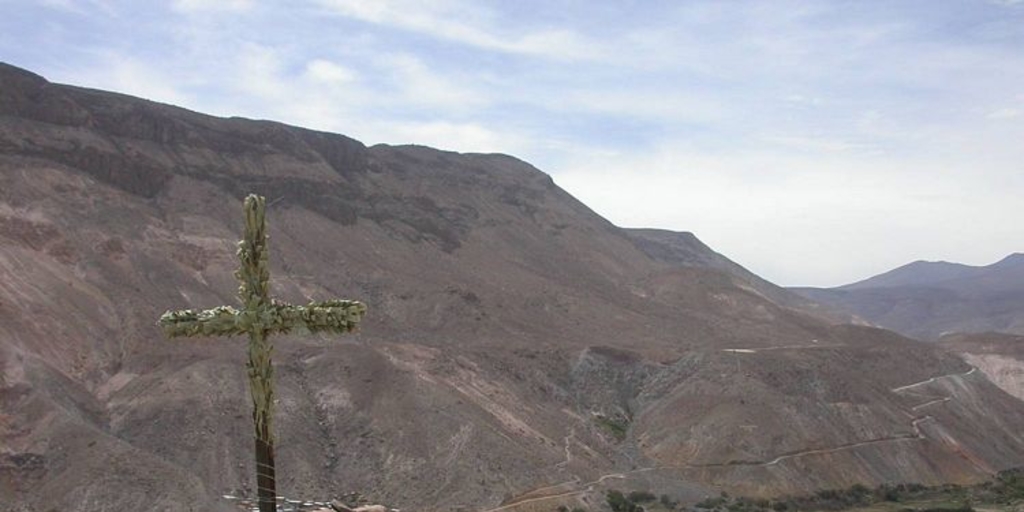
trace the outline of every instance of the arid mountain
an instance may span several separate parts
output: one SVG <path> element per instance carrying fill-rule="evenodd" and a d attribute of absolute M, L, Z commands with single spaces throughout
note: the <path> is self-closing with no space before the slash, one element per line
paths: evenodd
<path fill-rule="evenodd" d="M 1019 399 L 1024 400 L 1024 336 L 990 332 L 986 333 L 945 335 L 940 341 L 943 346 L 961 355 L 966 361 L 985 373 L 992 382 Z"/>
<path fill-rule="evenodd" d="M 809 299 L 858 316 L 872 324 L 923 340 L 935 340 L 946 334 L 960 333 L 1000 332 L 1024 335 L 1024 254 L 1016 253 L 988 266 L 971 266 L 955 263 L 918 261 L 859 282 L 831 289 L 811 288 L 790 288 Z"/>
<path fill-rule="evenodd" d="M 602 510 L 602 489 L 645 489 L 689 500 L 720 491 L 765 496 L 861 483 L 971 481 L 1024 462 L 1024 405 L 948 350 L 873 328 L 833 324 L 791 306 L 716 262 L 691 266 L 654 253 L 648 242 L 603 220 L 530 165 L 509 156 L 449 153 L 422 147 L 366 146 L 346 137 L 262 121 L 217 118 L 108 92 L 56 85 L 21 69 L 0 65 L 0 510 L 120 511 L 125 510 L 234 510 L 222 494 L 252 494 L 252 438 L 244 371 L 245 339 L 165 340 L 154 324 L 164 310 L 234 303 L 235 243 L 241 231 L 241 198 L 250 191 L 268 196 L 273 294 L 289 302 L 340 297 L 363 299 L 371 309 L 359 335 L 341 338 L 288 336 L 276 338 L 279 491 L 287 497 L 322 500 L 352 490 L 407 510 L 554 510 L 559 504 Z"/>
<path fill-rule="evenodd" d="M 656 229 L 634 229 L 624 229 L 637 247 L 653 260 L 675 266 L 702 268 L 719 270 L 739 278 L 734 284 L 751 292 L 759 294 L 771 301 L 789 308 L 800 310 L 836 323 L 863 323 L 855 316 L 810 300 L 798 294 L 776 285 L 751 272 L 742 266 L 710 248 L 690 232 L 678 232 Z"/>

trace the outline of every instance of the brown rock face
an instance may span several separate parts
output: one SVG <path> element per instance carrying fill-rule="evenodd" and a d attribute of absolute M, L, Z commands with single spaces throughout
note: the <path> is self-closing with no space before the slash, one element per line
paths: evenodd
<path fill-rule="evenodd" d="M 970 481 L 1024 462 L 1024 406 L 954 354 L 885 331 L 830 323 L 804 312 L 800 302 L 709 255 L 675 254 L 698 246 L 651 245 L 599 217 L 528 164 L 504 155 L 455 154 L 421 147 L 365 146 L 348 138 L 268 122 L 216 118 L 115 94 L 57 85 L 24 71 L 0 64 L 0 502 L 17 510 L 233 510 L 221 494 L 252 494 L 251 424 L 244 372 L 245 340 L 166 340 L 154 324 L 164 310 L 234 303 L 234 244 L 241 234 L 240 201 L 250 191 L 268 196 L 273 295 L 290 302 L 332 297 L 360 298 L 371 308 L 360 335 L 345 339 L 276 337 L 279 492 L 321 500 L 356 490 L 376 502 L 413 510 L 489 509 L 508 502 L 547 507 L 595 500 L 604 487 L 641 488 L 685 498 L 715 489 L 762 495 L 886 481 Z"/>
<path fill-rule="evenodd" d="M 941 344 L 959 355 L 986 375 L 990 381 L 1011 395 L 1024 401 L 1024 337 L 1002 333 L 987 332 L 989 333 L 963 334 L 950 335 L 942 338 Z"/>

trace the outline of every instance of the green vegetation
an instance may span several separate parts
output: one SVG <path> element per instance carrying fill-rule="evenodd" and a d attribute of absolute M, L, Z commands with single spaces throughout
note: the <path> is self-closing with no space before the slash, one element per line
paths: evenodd
<path fill-rule="evenodd" d="M 600 414 L 594 417 L 596 424 L 620 442 L 625 440 L 629 424 L 629 419 L 623 419 L 609 418 Z"/>
<path fill-rule="evenodd" d="M 826 489 L 807 495 L 778 497 L 773 499 L 735 497 L 723 492 L 718 496 L 707 497 L 690 507 L 680 504 L 664 493 L 657 501 L 654 494 L 646 491 L 632 491 L 627 494 L 611 489 L 605 494 L 613 512 L 644 512 L 643 502 L 651 511 L 722 512 L 809 512 L 832 511 L 867 512 L 975 512 L 975 507 L 987 511 L 1011 511 L 1024 509 L 1024 467 L 1001 472 L 993 479 L 977 485 L 965 486 L 950 484 L 932 487 L 911 483 L 885 484 L 872 488 L 859 484 L 843 489 Z"/>
<path fill-rule="evenodd" d="M 845 489 L 825 489 L 810 495 L 786 496 L 770 500 L 741 497 L 730 497 L 724 493 L 720 496 L 707 498 L 696 504 L 695 509 L 719 512 L 785 512 L 840 511 L 856 510 L 866 512 L 973 512 L 975 504 L 985 504 L 992 508 L 1013 509 L 1024 503 L 1024 468 L 1002 471 L 992 480 L 974 486 L 962 486 L 953 484 L 931 487 L 918 484 L 884 484 L 873 489 L 857 484 Z"/>
<path fill-rule="evenodd" d="M 718 497 L 708 497 L 694 505 L 698 508 L 705 509 L 717 509 L 727 504 L 728 502 L 728 498 L 724 496 L 720 496 Z"/>
<path fill-rule="evenodd" d="M 570 510 L 567 506 L 563 505 L 562 505 L 557 508 L 557 512 L 570 512 Z M 584 508 L 580 507 L 575 507 L 571 509 L 571 512 L 588 512 L 588 510 Z"/>
<path fill-rule="evenodd" d="M 673 510 L 678 506 L 678 502 L 674 500 L 667 494 L 661 494 L 659 501 L 663 507 L 664 507 L 668 510 Z"/>
<path fill-rule="evenodd" d="M 648 503 L 657 500 L 657 497 L 653 493 L 646 491 L 632 491 L 627 495 L 627 499 L 635 503 Z"/>
<path fill-rule="evenodd" d="M 606 494 L 607 501 L 613 512 L 644 512 L 644 508 L 635 502 L 618 490 L 609 490 Z M 634 493 L 630 493 L 631 497 Z"/>

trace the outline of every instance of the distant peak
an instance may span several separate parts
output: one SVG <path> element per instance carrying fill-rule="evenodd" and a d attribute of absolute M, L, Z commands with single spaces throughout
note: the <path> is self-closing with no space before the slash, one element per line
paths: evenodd
<path fill-rule="evenodd" d="M 905 267 L 916 266 L 968 266 L 963 264 L 959 263 L 942 260 L 917 260 L 905 265 Z"/>
<path fill-rule="evenodd" d="M 1016 252 L 1010 254 L 996 263 L 992 264 L 992 266 L 1022 265 L 1024 265 L 1024 253 Z"/>

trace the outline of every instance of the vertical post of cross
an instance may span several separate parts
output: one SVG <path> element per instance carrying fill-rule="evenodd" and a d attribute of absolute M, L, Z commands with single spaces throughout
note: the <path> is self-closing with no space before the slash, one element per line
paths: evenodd
<path fill-rule="evenodd" d="M 234 276 L 240 281 L 238 296 L 243 307 L 240 311 L 226 305 L 203 311 L 190 310 L 170 311 L 161 316 L 159 323 L 169 337 L 182 336 L 249 335 L 247 371 L 253 408 L 258 505 L 260 512 L 276 512 L 276 482 L 272 417 L 274 398 L 272 357 L 273 347 L 268 335 L 275 333 L 287 334 L 291 331 L 345 333 L 356 329 L 367 308 L 361 302 L 346 300 L 311 302 L 304 306 L 295 306 L 273 300 L 269 295 L 269 272 L 264 197 L 249 195 L 244 201 L 245 225 L 243 238 L 239 243 L 238 254 L 240 265 Z"/>
<path fill-rule="evenodd" d="M 257 492 L 260 512 L 276 512 L 276 488 L 273 433 L 271 420 L 274 400 L 272 355 L 273 346 L 269 339 L 265 318 L 260 313 L 270 307 L 267 239 L 265 217 L 265 198 L 251 195 L 244 201 L 245 223 L 243 238 L 238 244 L 239 269 L 234 273 L 240 283 L 238 297 L 244 308 L 242 312 L 248 326 L 249 341 L 247 369 L 253 406 L 257 485 Z"/>

